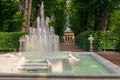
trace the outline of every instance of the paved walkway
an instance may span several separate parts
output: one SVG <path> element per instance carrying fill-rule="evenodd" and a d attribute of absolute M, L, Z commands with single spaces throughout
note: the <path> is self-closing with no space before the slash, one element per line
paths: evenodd
<path fill-rule="evenodd" d="M 79 49 L 74 45 L 76 44 L 70 43 L 60 43 L 60 51 L 68 51 L 77 52 L 81 52 L 84 51 Z"/>
<path fill-rule="evenodd" d="M 105 58 L 109 60 L 115 64 L 119 66 L 120 66 L 120 52 L 96 52 L 96 53 Z M 82 52 L 84 51 L 79 49 L 74 45 L 76 44 L 70 43 L 60 43 L 60 50 L 63 51 L 67 51 L 78 52 Z"/>
<path fill-rule="evenodd" d="M 120 52 L 98 52 L 99 55 L 109 60 L 115 64 L 119 66 L 120 66 Z"/>

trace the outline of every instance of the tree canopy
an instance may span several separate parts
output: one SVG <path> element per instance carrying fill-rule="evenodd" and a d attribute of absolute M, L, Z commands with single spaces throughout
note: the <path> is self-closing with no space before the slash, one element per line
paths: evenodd
<path fill-rule="evenodd" d="M 114 25 L 114 21 L 113 23 L 110 23 L 111 18 L 113 18 L 113 16 L 117 15 L 113 13 L 116 12 L 116 8 L 117 10 L 117 12 L 120 13 L 119 4 L 120 6 L 120 1 L 118 0 L 71 0 L 71 4 L 70 2 L 71 8 L 70 7 L 71 15 L 70 13 L 71 17 L 70 15 L 71 27 L 73 31 L 74 31 L 76 35 L 80 33 L 81 32 L 88 30 L 93 30 L 98 31 L 96 30 L 105 31 L 111 28 L 111 24 Z M 119 21 L 115 22 L 118 23 L 119 23 Z M 119 15 L 118 17 L 120 17 Z M 118 27 L 117 25 L 116 27 Z M 114 18 L 115 20 L 115 17 Z"/>
<path fill-rule="evenodd" d="M 19 10 L 18 5 L 18 1 L 16 0 L 0 0 L 0 31 L 12 32 L 13 31 L 18 31 L 22 28 L 20 27 L 22 22 L 22 17 Z"/>
<path fill-rule="evenodd" d="M 66 18 L 69 18 L 69 25 L 74 33 L 77 35 L 82 32 L 85 31 L 93 30 L 96 31 L 101 30 L 99 31 L 113 30 L 119 28 L 120 22 L 119 17 L 120 19 L 120 0 L 68 0 L 71 1 L 67 4 L 66 0 L 32 0 L 32 6 L 30 10 L 31 13 L 30 14 L 29 25 L 28 23 L 24 23 L 29 26 L 34 25 L 37 15 L 38 17 L 39 12 L 39 8 L 41 4 L 42 1 L 44 1 L 45 17 L 48 16 L 50 19 L 50 26 L 53 26 L 55 30 L 55 33 L 59 35 L 60 36 L 62 36 L 66 26 Z M 0 0 L 0 31 L 7 32 L 11 32 L 22 31 L 22 27 L 23 23 L 25 20 L 25 16 L 24 16 L 26 8 L 25 9 L 26 3 L 27 0 Z"/>

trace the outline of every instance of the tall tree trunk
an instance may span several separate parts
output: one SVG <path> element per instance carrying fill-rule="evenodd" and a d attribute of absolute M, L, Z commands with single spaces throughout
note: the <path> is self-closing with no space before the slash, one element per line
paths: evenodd
<path fill-rule="evenodd" d="M 86 31 L 88 27 L 88 14 L 86 10 L 85 10 L 83 14 L 84 15 L 83 22 L 83 31 Z"/>
<path fill-rule="evenodd" d="M 103 14 L 102 25 L 102 30 L 105 31 L 106 31 L 106 30 L 108 26 L 109 16 L 109 12 L 107 8 L 108 4 L 108 0 L 105 0 L 105 2 L 103 10 Z"/>
<path fill-rule="evenodd" d="M 103 0 L 104 2 L 104 4 L 102 4 L 100 0 L 98 0 L 95 5 L 95 7 L 98 6 L 100 6 L 95 9 L 95 21 L 94 28 L 95 32 L 97 30 L 105 31 L 106 30 L 108 25 L 109 16 L 108 7 L 107 9 L 108 5 L 108 0 Z M 100 5 L 100 4 L 101 4 L 102 5 Z"/>
<path fill-rule="evenodd" d="M 80 31 L 82 32 L 87 30 L 88 24 L 88 14 L 86 10 L 81 10 L 80 13 L 81 18 L 80 25 Z"/>
<path fill-rule="evenodd" d="M 29 0 L 28 11 L 28 17 L 27 21 L 28 25 L 28 29 L 29 31 L 29 26 L 31 26 L 30 18 L 31 14 L 32 4 L 32 0 Z"/>
<path fill-rule="evenodd" d="M 31 9 L 32 4 L 32 0 L 26 0 L 25 3 L 25 7 L 24 16 L 24 20 L 23 24 L 22 31 L 27 32 L 29 31 L 30 21 Z"/>
<path fill-rule="evenodd" d="M 2 14 L 2 1 L 0 0 L 0 31 L 2 31 L 3 27 L 3 22 L 2 19 L 3 21 Z"/>
<path fill-rule="evenodd" d="M 95 8 L 94 12 L 95 18 L 94 28 L 95 32 L 96 30 L 100 30 L 101 26 L 101 15 L 102 13 L 100 4 L 100 0 L 97 0 L 95 4 Z M 98 7 L 98 5 L 99 5 L 99 6 Z"/>

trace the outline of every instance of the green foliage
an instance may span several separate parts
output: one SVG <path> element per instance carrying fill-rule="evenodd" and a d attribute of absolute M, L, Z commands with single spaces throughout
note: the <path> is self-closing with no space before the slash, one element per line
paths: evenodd
<path fill-rule="evenodd" d="M 82 1 L 84 0 L 71 0 L 70 6 L 71 4 L 70 9 L 71 7 L 70 12 L 70 22 L 72 31 L 76 34 L 74 35 L 77 35 L 82 32 L 88 30 L 93 30 L 94 22 L 94 15 L 93 17 L 94 12 L 93 7 L 94 4 L 93 0 L 88 0 L 90 1 L 86 0 Z"/>
<path fill-rule="evenodd" d="M 120 32 L 116 32 L 116 31 L 115 32 L 113 31 L 113 32 L 109 32 L 109 31 L 108 32 L 105 32 L 102 34 L 102 38 L 100 42 L 101 46 L 102 49 L 107 50 L 108 49 L 108 50 L 120 50 L 119 42 L 120 43 L 120 36 L 119 36 L 120 35 Z M 116 32 L 116 33 L 115 32 Z"/>
<path fill-rule="evenodd" d="M 120 8 L 119 6 L 120 4 L 120 0 L 71 0 L 70 6 L 71 5 L 69 10 L 70 14 L 69 13 L 70 17 L 70 22 L 72 31 L 76 34 L 74 35 L 77 35 L 83 31 L 92 30 L 106 30 L 117 27 L 120 27 L 115 25 L 119 25 L 120 21 L 119 23 L 119 14 L 120 10 L 119 12 Z M 118 9 L 117 10 L 117 11 L 114 10 Z M 112 14 L 112 15 L 109 14 L 113 13 Z M 112 12 L 115 11 L 114 13 Z"/>
<path fill-rule="evenodd" d="M 64 32 L 65 18 L 66 18 L 65 13 L 66 0 L 37 0 L 33 0 L 33 4 L 32 11 L 33 9 L 31 16 L 32 14 L 31 18 L 31 22 L 34 23 L 34 21 L 39 14 L 40 11 L 39 10 L 40 5 L 41 1 L 45 2 L 44 3 L 44 8 L 45 18 L 46 16 L 49 17 L 50 22 L 49 23 L 51 27 L 52 25 L 55 31 L 55 35 L 56 34 L 60 36 L 62 36 Z"/>
<path fill-rule="evenodd" d="M 120 18 L 120 10 L 115 10 L 111 13 L 110 17 L 111 15 L 109 22 L 109 28 L 108 29 L 112 31 L 120 27 L 120 20 L 119 22 Z"/>
<path fill-rule="evenodd" d="M 0 31 L 5 32 L 9 32 L 20 31 L 21 30 L 22 20 L 22 15 L 19 10 L 18 3 L 18 1 L 16 0 L 2 0 L 1 2 L 1 6 L 0 7 L 2 8 L 0 12 L 0 13 L 2 16 L 2 18 L 0 20 L 1 26 L 0 27 Z"/>
<path fill-rule="evenodd" d="M 19 32 L 8 32 L 10 33 L 6 32 L 1 32 L 0 35 L 0 51 L 18 51 L 19 47 L 19 38 L 25 34 L 27 33 Z"/>
<path fill-rule="evenodd" d="M 52 17 L 54 14 L 55 7 L 58 3 L 59 0 L 58 1 L 56 0 L 44 0 L 44 3 L 45 15 L 49 17 L 49 18 L 53 18 Z"/>
<path fill-rule="evenodd" d="M 93 31 L 86 31 L 84 32 L 83 32 L 77 36 L 76 35 L 75 41 L 75 45 L 76 43 L 77 47 L 87 51 L 89 50 L 89 42 L 88 38 L 90 34 L 93 34 Z"/>
<path fill-rule="evenodd" d="M 87 31 L 83 32 L 77 36 L 76 35 L 75 42 L 78 47 L 83 49 L 84 50 L 88 51 L 89 49 L 89 42 L 88 38 L 90 34 L 92 34 L 94 39 L 93 43 L 93 47 L 95 51 L 104 50 L 120 50 L 120 32 L 119 31 L 120 29 L 118 30 L 119 29 L 112 31 L 101 32 L 99 31 L 95 32 L 91 31 Z"/>
<path fill-rule="evenodd" d="M 65 17 L 65 11 L 66 1 L 64 0 L 54 0 L 56 1 L 51 0 L 51 4 L 49 1 L 45 0 L 45 5 L 46 3 L 45 7 L 46 5 L 47 11 L 45 8 L 46 11 L 45 12 L 47 16 L 50 16 L 50 25 L 52 25 L 53 26 L 55 30 L 55 34 L 60 35 L 58 36 L 62 36 L 64 33 L 64 28 L 66 20 L 65 22 L 66 15 Z M 46 4 L 50 3 L 49 4 L 49 5 Z M 52 2 L 53 5 L 51 5 Z M 47 7 L 48 5 L 49 7 L 50 8 Z M 50 12 L 48 12 L 49 10 Z M 51 14 L 49 13 L 51 12 Z"/>

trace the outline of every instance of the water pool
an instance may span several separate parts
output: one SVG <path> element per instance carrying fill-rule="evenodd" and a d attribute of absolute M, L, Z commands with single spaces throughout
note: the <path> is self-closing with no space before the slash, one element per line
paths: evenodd
<path fill-rule="evenodd" d="M 35 71 L 27 70 L 16 70 L 16 68 L 10 69 L 12 68 L 7 68 L 7 63 L 9 66 L 10 62 L 12 62 L 16 61 L 15 63 L 19 61 L 19 58 L 20 56 L 16 56 L 19 57 L 17 58 L 7 58 L 3 60 L 6 62 L 6 65 L 2 64 L 2 62 L 4 63 L 0 58 L 0 65 L 6 66 L 4 68 L 0 68 L 0 73 L 30 73 L 28 74 L 33 73 L 38 74 L 40 73 L 49 74 L 53 73 L 58 74 L 114 74 L 114 71 L 113 71 L 109 69 L 101 63 L 99 63 L 101 62 L 92 56 L 90 56 L 94 54 L 84 54 L 84 56 L 81 52 L 81 54 L 77 53 L 72 55 L 76 56 L 76 57 L 81 60 L 76 63 L 78 64 L 73 64 L 69 63 L 68 57 L 68 53 L 62 53 L 56 54 L 52 53 L 52 56 L 50 53 L 48 56 L 48 53 L 46 57 L 45 53 L 43 57 L 43 55 L 41 56 L 39 56 L 35 55 L 33 57 L 31 53 L 31 55 L 29 54 L 23 54 L 22 53 L 22 57 L 24 55 L 24 58 L 26 55 L 26 59 L 29 60 L 31 59 L 36 60 L 41 60 L 42 58 L 45 59 L 50 59 L 50 61 L 52 64 L 52 70 L 48 71 L 49 70 L 33 70 Z M 15 67 L 14 64 L 13 67 Z"/>
<path fill-rule="evenodd" d="M 78 65 L 73 67 L 70 71 L 67 72 L 72 73 L 85 74 L 110 74 L 111 72 L 98 62 L 92 57 L 89 55 L 81 55 L 79 56 L 80 60 L 80 61 Z"/>

